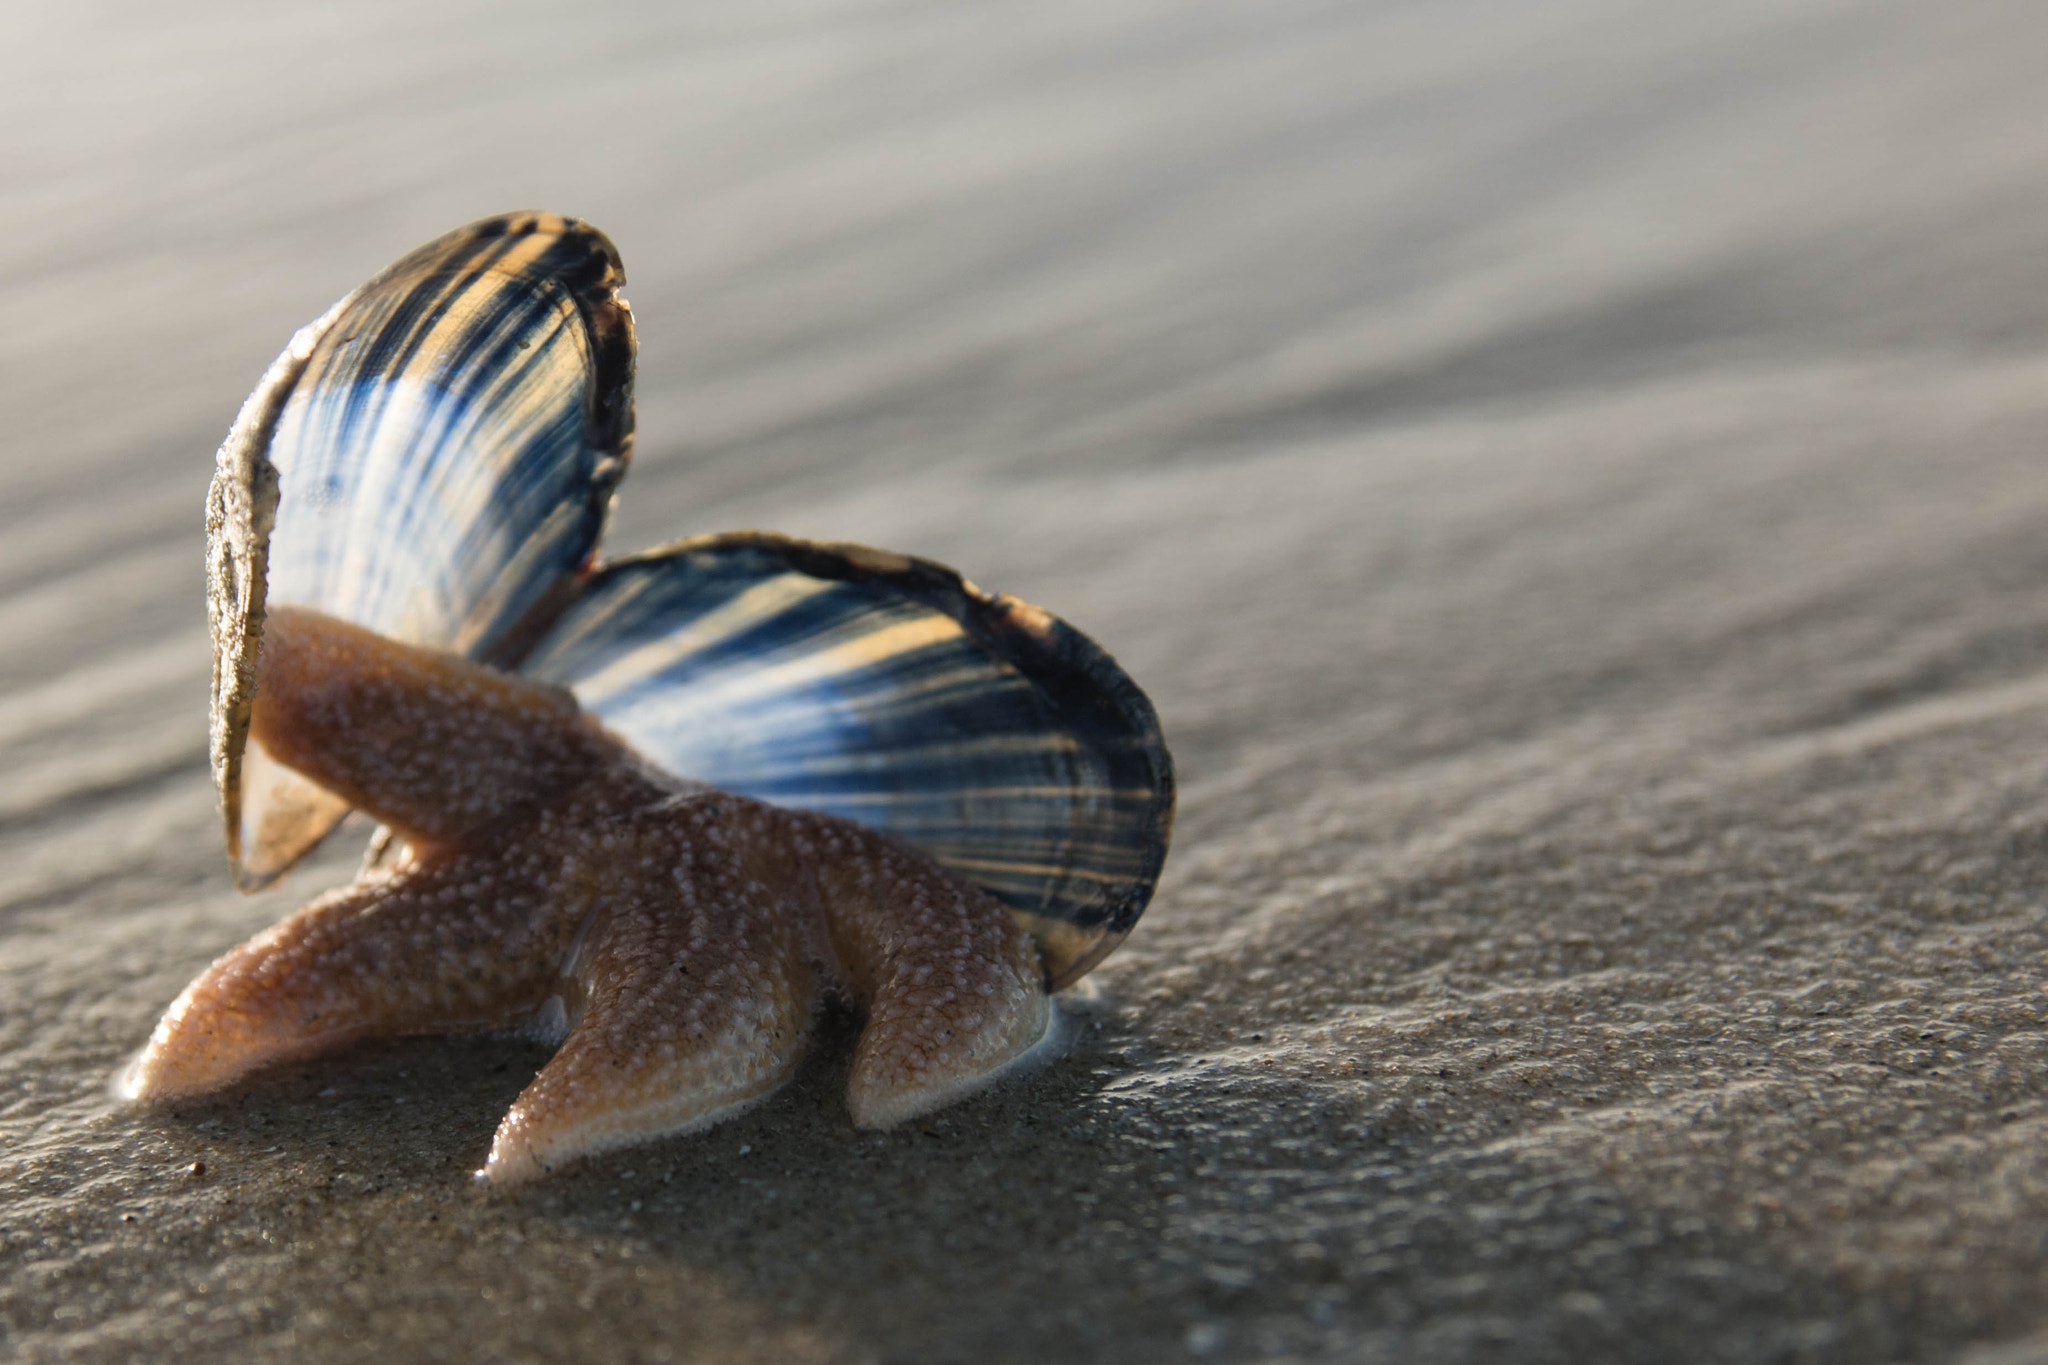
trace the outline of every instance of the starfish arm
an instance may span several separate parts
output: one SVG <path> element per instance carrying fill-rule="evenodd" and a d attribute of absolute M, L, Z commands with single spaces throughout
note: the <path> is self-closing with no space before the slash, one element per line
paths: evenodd
<path fill-rule="evenodd" d="M 608 891 L 588 947 L 570 967 L 572 1027 L 561 1049 L 519 1097 L 500 1125 L 480 1177 L 498 1186 L 524 1183 L 578 1157 L 706 1126 L 775 1090 L 791 1075 L 805 1047 L 818 997 L 816 946 L 806 924 L 815 914 L 794 913 L 777 888 L 757 880 L 714 839 L 692 849 L 671 838 L 641 852 L 642 877 Z"/>
<path fill-rule="evenodd" d="M 822 816 L 796 816 L 816 867 L 816 882 L 835 954 L 853 990 L 867 1003 L 868 1019 L 857 1047 L 847 1094 L 850 1115 L 860 1128 L 885 1128 L 943 1106 L 992 1081 L 1047 1038 L 1053 1018 L 1039 955 L 1028 934 L 1000 904 L 916 851 L 860 826 Z"/>
<path fill-rule="evenodd" d="M 249 732 L 264 752 L 392 827 L 410 843 L 427 848 L 459 846 L 465 839 L 535 811 L 623 756 L 619 745 L 583 715 L 567 691 L 520 679 L 439 651 L 409 646 L 306 608 L 278 607 L 266 618 L 259 667 L 259 690 Z"/>
<path fill-rule="evenodd" d="M 574 926 L 574 914 L 550 907 L 532 885 L 483 860 L 457 858 L 355 883 L 331 893 L 230 952 L 192 983 L 166 1013 L 122 1083 L 129 1097 L 149 1101 L 174 1100 L 219 1089 L 266 1065 L 323 1053 L 362 1037 L 508 1026 L 539 1005 L 555 979 Z"/>

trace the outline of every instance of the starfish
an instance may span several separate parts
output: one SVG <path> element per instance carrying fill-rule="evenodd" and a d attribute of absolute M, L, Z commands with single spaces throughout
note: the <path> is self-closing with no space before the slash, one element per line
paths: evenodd
<path fill-rule="evenodd" d="M 753 531 L 698 536 L 636 555 L 601 560 L 597 544 L 632 450 L 634 329 L 617 248 L 588 223 L 524 211 L 480 220 L 412 251 L 297 333 L 248 398 L 219 452 L 208 501 L 208 606 L 216 651 L 210 745 L 230 866 L 244 890 L 282 877 L 354 807 L 388 831 L 362 876 L 224 956 L 173 1003 L 120 1087 L 137 1100 L 164 1101 L 222 1091 L 263 1068 L 383 1034 L 514 1029 L 561 1044 L 499 1126 L 482 1177 L 517 1184 L 580 1156 L 709 1124 L 773 1090 L 796 1066 L 821 999 L 838 993 L 868 1012 L 846 1096 L 856 1125 L 886 1127 L 966 1094 L 1031 1053 L 1050 1033 L 1053 993 L 1089 970 L 1129 932 L 1150 896 L 1166 851 L 1173 801 L 1172 764 L 1149 701 L 1106 651 L 1055 616 L 913 556 Z"/>
<path fill-rule="evenodd" d="M 264 621 L 250 734 L 275 758 L 388 825 L 405 843 L 403 857 L 314 902 L 216 961 L 169 1009 L 127 1078 L 134 1098 L 161 1102 L 218 1091 L 269 1065 L 323 1054 L 372 1035 L 528 1028 L 559 1036 L 562 1045 L 500 1122 L 480 1178 L 504 1186 L 531 1180 L 577 1157 L 705 1126 L 768 1094 L 792 1073 L 824 992 L 842 992 L 867 1010 L 846 1098 L 855 1125 L 884 1128 L 953 1100 L 1019 1062 L 1048 1036 L 1052 1010 L 1037 947 L 1015 918 L 989 895 L 904 843 L 845 819 L 778 807 L 665 775 L 579 707 L 568 691 L 394 640 L 308 608 L 276 607 Z"/>

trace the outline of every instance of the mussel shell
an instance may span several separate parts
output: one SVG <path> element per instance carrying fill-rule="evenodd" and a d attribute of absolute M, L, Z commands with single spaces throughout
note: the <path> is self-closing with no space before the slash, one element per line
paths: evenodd
<path fill-rule="evenodd" d="M 984 593 L 943 565 L 883 551 L 750 532 L 698 538 L 599 567 L 520 670 L 563 686 L 649 759 L 682 776 L 776 803 L 840 815 L 899 836 L 1002 900 L 1039 940 L 1053 988 L 1077 978 L 1124 938 L 1149 899 L 1166 851 L 1174 800 L 1172 765 L 1150 702 L 1108 655 L 1080 632 L 1026 602 Z"/>
<path fill-rule="evenodd" d="M 599 232 L 573 219 L 524 212 L 480 221 L 410 254 L 296 335 L 247 402 L 220 453 L 208 505 L 210 610 L 217 653 L 211 740 L 231 859 L 245 888 L 285 871 L 346 813 L 343 801 L 271 760 L 248 737 L 266 603 L 306 605 L 409 642 L 453 650 L 574 689 L 590 710 L 674 774 L 787 805 L 832 812 L 900 836 L 1000 899 L 1040 941 L 1052 988 L 1077 979 L 1128 933 L 1150 897 L 1166 851 L 1175 796 L 1171 763 L 1149 701 L 1107 654 L 1079 632 L 1023 601 L 982 592 L 942 565 L 882 551 L 754 533 L 704 537 L 592 569 L 592 556 L 632 439 L 633 329 L 617 253 Z"/>
<path fill-rule="evenodd" d="M 295 336 L 248 401 L 220 452 L 208 506 L 210 610 L 217 653 L 211 743 L 231 859 L 244 886 L 260 885 L 283 872 L 340 820 L 346 804 L 250 747 L 247 735 L 265 604 L 306 605 L 393 637 L 506 664 L 516 661 L 589 563 L 631 449 L 634 334 L 617 249 L 594 227 L 559 215 L 515 213 L 482 220 L 437 239 L 381 273 Z"/>

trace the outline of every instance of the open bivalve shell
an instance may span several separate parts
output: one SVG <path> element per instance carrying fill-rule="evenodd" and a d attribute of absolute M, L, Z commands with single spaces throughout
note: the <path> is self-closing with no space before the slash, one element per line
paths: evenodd
<path fill-rule="evenodd" d="M 983 593 L 946 567 L 889 552 L 754 533 L 708 536 L 597 566 L 592 558 L 632 442 L 633 328 L 617 252 L 600 232 L 569 217 L 517 212 L 463 227 L 405 257 L 297 334 L 248 400 L 220 452 L 208 506 L 210 615 L 216 648 L 211 748 L 237 883 L 251 889 L 281 876 L 346 815 L 345 802 L 269 758 L 248 736 L 266 605 L 304 605 L 407 642 L 446 649 L 562 686 L 652 762 L 680 776 L 770 801 L 842 815 L 899 836 L 1004 902 L 1040 942 L 1052 987 L 1074 981 L 1126 935 L 1149 899 L 1167 848 L 1174 798 L 1171 762 L 1149 701 L 1104 651 L 1065 623 L 1016 599 Z"/>

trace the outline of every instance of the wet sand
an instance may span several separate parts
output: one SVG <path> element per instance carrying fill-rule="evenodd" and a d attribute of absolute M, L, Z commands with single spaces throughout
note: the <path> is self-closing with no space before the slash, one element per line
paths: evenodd
<path fill-rule="evenodd" d="M 1287 4 L 649 6 L 588 19 L 538 7 L 83 7 L 4 21 L 0 345 L 0 1355 L 23 1360 L 905 1361 L 2048 1360 L 2048 16 L 2027 3 Z M 200 505 L 214 444 L 288 333 L 391 258 L 449 226 L 515 205 L 586 215 L 620 243 L 642 336 L 641 439 L 610 547 L 752 525 L 920 552 L 1068 616 L 1115 652 L 1156 699 L 1184 779 L 1174 856 L 1140 930 L 1070 1001 L 1067 1055 L 991 1094 L 883 1136 L 854 1132 L 840 1102 L 852 1024 L 837 1019 L 795 1085 L 731 1124 L 601 1161 L 515 1199 L 470 1188 L 496 1119 L 543 1056 L 497 1040 L 393 1042 L 273 1077 L 218 1105 L 136 1114 L 105 1099 L 105 1080 L 209 959 L 350 871 L 361 831 L 263 897 L 229 890 L 206 769 Z"/>

